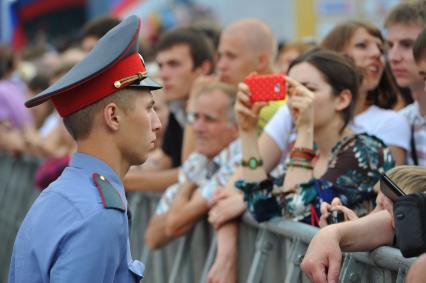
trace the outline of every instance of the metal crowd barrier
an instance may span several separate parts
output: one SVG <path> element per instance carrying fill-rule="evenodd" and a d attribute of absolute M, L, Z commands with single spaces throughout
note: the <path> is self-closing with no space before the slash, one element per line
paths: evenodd
<path fill-rule="evenodd" d="M 292 221 L 280 219 L 275 219 L 269 222 L 260 224 L 253 220 L 250 215 L 245 214 L 240 224 L 238 244 L 238 282 L 256 283 L 261 282 L 310 282 L 300 270 L 300 263 L 311 239 L 319 229 L 315 227 Z M 199 223 L 191 233 L 171 243 L 165 248 L 158 251 L 151 251 L 143 246 L 143 235 L 150 216 L 144 215 L 144 223 L 133 223 L 132 232 L 132 243 L 137 242 L 139 251 L 133 247 L 133 254 L 143 254 L 142 258 L 146 265 L 145 282 L 189 282 L 206 282 L 207 273 L 215 258 L 216 246 L 216 238 L 212 236 L 208 237 L 205 233 L 213 233 L 204 219 Z M 392 282 L 403 283 L 409 267 L 415 259 L 407 259 L 402 256 L 399 250 L 389 247 L 381 247 L 371 252 L 349 253 L 344 253 L 339 282 Z M 139 214 L 139 211 L 147 212 L 146 207 L 153 211 L 159 198 L 159 194 L 150 194 L 136 193 L 139 205 L 134 205 L 133 195 L 129 201 L 134 216 Z M 199 254 L 194 255 L 198 250 Z"/>
<path fill-rule="evenodd" d="M 146 266 L 144 282 L 168 283 L 177 282 L 205 282 L 208 271 L 215 258 L 216 240 L 212 229 L 205 219 L 199 222 L 189 234 L 174 241 L 165 248 L 157 251 L 150 251 L 144 244 L 144 236 L 147 225 L 159 199 L 159 194 L 133 193 L 128 195 L 129 208 L 132 212 L 132 225 L 130 238 L 133 257 L 142 259 Z M 262 224 L 257 223 L 248 215 L 244 215 L 240 224 L 238 246 L 238 282 L 309 282 L 300 270 L 299 266 L 309 242 L 317 231 L 315 227 L 291 221 L 278 219 Z M 39 162 L 36 158 L 28 156 L 16 157 L 0 154 L 0 281 L 6 282 L 12 248 L 16 233 L 27 211 L 39 193 L 33 186 L 34 174 Z M 382 247 L 368 253 L 345 253 L 340 275 L 340 282 L 403 282 L 408 268 L 414 260 L 403 258 L 399 250 L 388 247 Z"/>
<path fill-rule="evenodd" d="M 27 211 L 39 193 L 39 190 L 34 187 L 34 177 L 35 171 L 40 162 L 37 158 L 27 155 L 16 157 L 0 153 L 0 282 L 7 282 L 10 259 L 16 234 L 23 219 Z"/>

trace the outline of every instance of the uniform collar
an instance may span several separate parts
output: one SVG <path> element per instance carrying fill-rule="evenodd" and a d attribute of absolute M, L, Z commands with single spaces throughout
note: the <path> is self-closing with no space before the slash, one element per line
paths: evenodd
<path fill-rule="evenodd" d="M 111 184 L 119 193 L 123 202 L 125 202 L 127 208 L 127 203 L 123 184 L 121 180 L 117 174 L 108 164 L 101 160 L 91 155 L 79 152 L 75 152 L 72 157 L 70 163 L 70 167 L 73 167 L 85 170 L 87 172 L 92 176 L 93 173 L 97 173 L 105 177 Z"/>

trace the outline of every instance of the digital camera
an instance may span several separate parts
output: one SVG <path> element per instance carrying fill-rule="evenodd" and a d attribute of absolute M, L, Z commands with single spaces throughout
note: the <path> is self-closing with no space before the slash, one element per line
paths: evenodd
<path fill-rule="evenodd" d="M 344 214 L 341 210 L 335 209 L 334 210 L 330 210 L 330 212 L 327 218 L 327 223 L 330 224 L 334 224 L 342 222 L 346 221 L 345 220 Z"/>

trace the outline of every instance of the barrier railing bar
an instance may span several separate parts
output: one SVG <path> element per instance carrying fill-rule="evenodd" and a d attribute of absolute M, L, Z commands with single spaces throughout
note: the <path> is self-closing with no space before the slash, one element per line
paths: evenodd
<path fill-rule="evenodd" d="M 247 212 L 243 217 L 243 222 L 251 226 L 267 230 L 282 236 L 289 238 L 297 238 L 308 244 L 319 229 L 315 227 L 302 223 L 295 222 L 295 221 L 279 219 L 274 219 L 269 222 L 263 223 L 257 223 Z M 351 253 L 355 259 L 369 265 L 377 266 L 397 271 L 400 267 L 407 268 L 414 262 L 415 258 L 404 258 L 399 250 L 391 247 L 380 247 L 370 252 L 359 252 Z"/>

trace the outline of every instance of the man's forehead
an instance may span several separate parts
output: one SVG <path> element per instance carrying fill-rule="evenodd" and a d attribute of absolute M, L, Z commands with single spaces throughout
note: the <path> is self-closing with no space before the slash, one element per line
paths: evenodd
<path fill-rule="evenodd" d="M 191 59 L 190 54 L 190 48 L 188 44 L 184 43 L 179 43 L 174 45 L 173 45 L 168 48 L 161 50 L 157 52 L 156 59 L 157 61 L 161 60 L 165 61 L 170 60 L 177 60 L 181 61 L 184 57 L 182 56 L 186 56 L 190 59 Z"/>
<path fill-rule="evenodd" d="M 219 90 L 213 90 L 208 92 L 199 94 L 194 101 L 194 108 L 198 111 L 196 112 L 210 113 L 221 112 L 222 110 L 226 110 L 229 104 L 229 100 L 226 95 Z M 205 106 L 208 105 L 208 107 Z"/>
<path fill-rule="evenodd" d="M 245 37 L 239 34 L 229 35 L 231 34 L 224 34 L 220 39 L 219 46 L 219 50 L 224 49 L 235 52 L 243 52 L 247 49 L 243 46 L 245 46 L 247 41 Z"/>
<path fill-rule="evenodd" d="M 423 27 L 419 25 L 412 23 L 414 24 L 410 24 L 394 23 L 396 24 L 389 25 L 386 30 L 386 39 L 389 41 L 394 41 L 409 40 L 416 39 L 418 35 L 421 31 Z"/>

